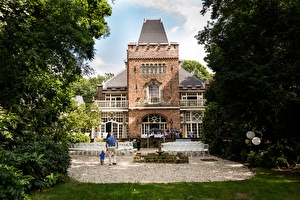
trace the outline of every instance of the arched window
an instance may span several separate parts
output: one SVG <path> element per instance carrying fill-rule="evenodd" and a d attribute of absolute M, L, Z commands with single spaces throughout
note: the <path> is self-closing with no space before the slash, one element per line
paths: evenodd
<path fill-rule="evenodd" d="M 151 103 L 159 103 L 160 101 L 160 86 L 161 84 L 155 80 L 152 80 L 148 85 L 147 89 L 148 91 L 147 90 L 148 98 L 148 102 Z"/>
<path fill-rule="evenodd" d="M 158 102 L 159 98 L 159 86 L 158 86 L 154 84 L 150 85 L 149 86 L 149 96 L 151 103 L 155 103 Z"/>
<path fill-rule="evenodd" d="M 142 136 L 143 138 L 150 137 L 152 136 L 156 138 L 160 138 L 163 136 L 165 136 L 165 131 L 167 127 L 167 120 L 164 116 L 157 114 L 151 114 L 143 118 L 142 123 L 141 130 Z"/>

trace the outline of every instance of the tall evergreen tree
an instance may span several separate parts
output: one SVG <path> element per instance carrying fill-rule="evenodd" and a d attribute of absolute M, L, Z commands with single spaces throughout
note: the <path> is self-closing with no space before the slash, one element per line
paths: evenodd
<path fill-rule="evenodd" d="M 222 128 L 214 126 L 207 117 L 205 125 L 206 138 L 213 142 L 224 139 L 228 144 L 214 149 L 222 149 L 220 153 L 240 159 L 246 159 L 250 150 L 260 149 L 266 155 L 263 159 L 262 165 L 284 165 L 293 164 L 299 160 L 300 134 L 300 99 L 299 95 L 300 79 L 300 40 L 298 36 L 300 32 L 300 4 L 299 0 L 284 1 L 278 0 L 261 1 L 257 0 L 247 1 L 218 0 L 214 1 L 205 0 L 202 13 L 206 12 L 208 8 L 212 8 L 212 20 L 196 37 L 200 44 L 204 44 L 208 53 L 206 59 L 208 65 L 215 73 L 214 80 L 206 94 L 207 102 L 215 102 L 210 106 L 219 107 L 223 111 Z M 263 144 L 256 148 L 244 144 L 246 130 L 254 130 L 263 140 Z M 209 109 L 206 116 L 218 115 L 218 109 Z M 218 138 L 209 137 L 218 133 Z M 227 148 L 226 152 L 222 147 Z"/>

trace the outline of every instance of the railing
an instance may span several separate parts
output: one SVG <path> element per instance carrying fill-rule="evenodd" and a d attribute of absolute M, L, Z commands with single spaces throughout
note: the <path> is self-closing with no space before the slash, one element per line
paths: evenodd
<path fill-rule="evenodd" d="M 128 100 L 116 101 L 110 101 L 100 100 L 96 100 L 95 102 L 98 106 L 100 108 L 128 108 Z M 183 107 L 195 107 L 204 106 L 205 101 L 204 99 L 202 100 L 180 100 L 180 106 Z M 154 99 L 150 99 L 146 102 L 152 104 L 159 103 L 160 101 L 159 97 Z M 145 103 L 144 101 L 143 103 Z"/>
<path fill-rule="evenodd" d="M 95 103 L 99 106 L 97 107 L 104 108 L 128 108 L 128 100 L 116 101 L 110 101 L 100 100 L 96 100 Z"/>
<path fill-rule="evenodd" d="M 204 106 L 204 104 L 205 100 L 180 100 L 180 106 L 183 107 L 193 107 Z"/>

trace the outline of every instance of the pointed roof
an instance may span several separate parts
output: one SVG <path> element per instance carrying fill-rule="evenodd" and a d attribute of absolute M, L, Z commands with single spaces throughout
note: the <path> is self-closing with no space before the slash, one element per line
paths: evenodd
<path fill-rule="evenodd" d="M 78 107 L 79 106 L 82 104 L 86 104 L 85 103 L 82 96 L 77 95 L 76 97 L 72 98 L 76 103 Z"/>
<path fill-rule="evenodd" d="M 161 19 L 153 20 L 145 19 L 143 25 L 139 39 L 138 43 L 168 43 L 168 41 L 166 33 Z"/>

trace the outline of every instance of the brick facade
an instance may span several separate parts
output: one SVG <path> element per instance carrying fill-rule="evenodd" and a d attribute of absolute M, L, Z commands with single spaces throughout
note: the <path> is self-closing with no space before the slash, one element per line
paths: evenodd
<path fill-rule="evenodd" d="M 98 86 L 98 99 L 96 102 L 102 111 L 102 124 L 99 131 L 103 133 L 114 131 L 116 136 L 124 138 L 128 137 L 133 138 L 147 134 L 157 128 L 161 130 L 168 130 L 172 128 L 176 130 L 182 129 L 183 133 L 183 137 L 187 137 L 187 133 L 191 131 L 194 132 L 195 137 L 200 137 L 202 128 L 202 116 L 204 109 L 204 100 L 205 84 L 201 81 L 180 67 L 179 52 L 179 44 L 174 42 L 169 43 L 166 36 L 161 20 L 145 20 L 139 42 L 128 44 L 127 55 L 126 68 L 121 72 L 103 84 Z"/>
<path fill-rule="evenodd" d="M 144 116 L 152 114 L 164 115 L 168 122 L 167 129 L 172 127 L 178 129 L 180 128 L 180 120 L 179 116 L 180 112 L 179 107 L 179 76 L 178 72 L 179 66 L 179 46 L 177 43 L 167 44 L 140 44 L 132 43 L 128 45 L 126 66 L 128 72 L 127 77 L 129 109 L 129 132 L 135 137 L 140 134 L 141 124 L 136 121 L 141 122 Z M 147 99 L 147 84 L 153 80 L 154 80 L 161 84 L 161 101 L 166 103 L 160 103 L 151 105 L 139 104 Z M 157 64 L 165 64 L 165 72 L 163 73 L 142 74 L 142 64 L 146 65 Z M 174 122 L 170 125 L 170 121 Z"/>

